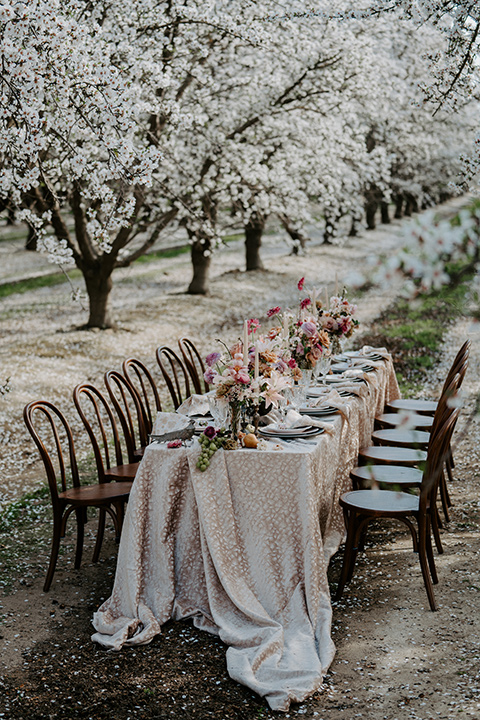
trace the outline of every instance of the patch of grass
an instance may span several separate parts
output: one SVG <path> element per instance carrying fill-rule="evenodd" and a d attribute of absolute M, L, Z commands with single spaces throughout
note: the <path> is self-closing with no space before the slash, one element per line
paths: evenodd
<path fill-rule="evenodd" d="M 18 578 L 32 578 L 45 573 L 46 556 L 49 556 L 52 531 L 52 515 L 50 493 L 47 483 L 7 506 L 2 512 L 0 518 L 0 566 L 2 570 L 0 577 L 0 592 L 9 593 Z M 97 482 L 96 468 L 93 454 L 79 461 L 79 470 L 82 484 L 91 484 Z M 76 535 L 75 518 L 72 514 L 67 524 L 66 538 L 61 541 L 59 555 L 71 552 Z M 92 518 L 97 512 L 89 507 L 87 517 Z"/>
<path fill-rule="evenodd" d="M 45 275 L 16 282 L 6 283 L 0 285 L 0 298 L 7 297 L 16 293 L 24 293 L 41 288 L 59 285 L 68 281 L 63 273 L 53 273 L 51 274 Z M 81 278 L 81 272 L 77 270 L 73 270 L 68 273 L 71 280 Z"/>
<path fill-rule="evenodd" d="M 439 290 L 435 290 L 427 294 L 422 294 L 410 301 L 399 299 L 385 310 L 376 321 L 370 332 L 362 336 L 360 342 L 376 346 L 385 346 L 392 354 L 401 391 L 404 397 L 411 397 L 418 393 L 424 384 L 426 374 L 439 362 L 442 343 L 447 327 L 463 314 L 471 274 L 462 272 L 465 267 L 457 263 L 447 268 L 450 276 L 459 280 Z"/>

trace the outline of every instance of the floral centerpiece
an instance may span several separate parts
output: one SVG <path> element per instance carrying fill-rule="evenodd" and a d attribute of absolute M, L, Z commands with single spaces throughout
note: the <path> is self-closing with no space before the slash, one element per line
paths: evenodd
<path fill-rule="evenodd" d="M 284 359 L 295 381 L 299 381 L 306 370 L 312 370 L 323 355 L 329 353 L 330 339 L 329 335 L 320 323 L 315 298 L 308 295 L 299 301 L 298 309 L 295 313 L 287 311 L 281 312 L 281 307 L 275 307 L 268 311 L 267 316 L 278 316 L 281 323 L 280 327 L 272 329 L 271 334 L 283 337 L 287 353 Z M 304 277 L 297 284 L 299 291 L 304 290 Z"/>
<path fill-rule="evenodd" d="M 224 346 L 224 353 L 212 352 L 206 358 L 207 368 L 204 375 L 206 381 L 213 386 L 217 400 L 224 401 L 229 406 L 232 435 L 235 438 L 238 434 L 242 411 L 249 411 L 251 415 L 262 404 L 267 410 L 271 407 L 277 407 L 281 397 L 281 391 L 290 384 L 289 369 L 282 356 L 284 352 L 282 345 L 274 337 L 266 338 L 259 336 L 252 344 L 248 341 L 248 332 L 243 343 L 238 342 L 229 348 Z M 249 328 L 257 330 L 260 322 L 250 323 Z"/>
<path fill-rule="evenodd" d="M 357 306 L 349 302 L 346 297 L 346 290 L 343 289 L 341 297 L 337 295 L 330 297 L 329 306 L 322 307 L 318 310 L 319 322 L 324 331 L 331 337 L 332 343 L 332 354 L 338 354 L 341 350 L 341 340 L 350 337 L 358 326 L 359 322 L 354 316 L 357 310 Z"/>

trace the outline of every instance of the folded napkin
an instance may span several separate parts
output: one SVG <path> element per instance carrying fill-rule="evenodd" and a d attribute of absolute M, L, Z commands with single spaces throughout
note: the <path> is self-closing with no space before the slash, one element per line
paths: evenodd
<path fill-rule="evenodd" d="M 322 421 L 318 418 L 311 417 L 308 415 L 302 415 L 293 409 L 289 409 L 284 420 L 282 419 L 281 414 L 276 410 L 271 411 L 268 416 L 268 427 L 272 429 L 290 429 L 313 426 L 323 428 L 326 433 L 333 434 L 335 430 L 331 423 Z"/>
<path fill-rule="evenodd" d="M 337 392 L 340 390 L 344 390 L 358 397 L 364 397 L 370 392 L 367 384 L 357 382 L 353 383 L 351 379 L 345 378 L 346 381 L 335 383 L 333 387 L 331 386 L 325 388 L 321 387 L 315 387 L 308 390 L 308 397 L 316 397 L 321 396 L 325 402 L 330 392 Z"/>
<path fill-rule="evenodd" d="M 380 355 L 385 359 L 389 359 L 391 356 L 388 350 L 384 347 L 377 348 L 367 345 L 366 345 L 360 350 L 360 354 L 367 355 L 373 354 Z"/>
<path fill-rule="evenodd" d="M 173 439 L 187 439 L 193 436 L 195 428 L 195 424 L 193 420 L 183 415 L 179 415 L 176 413 L 158 412 L 152 429 L 151 439 L 166 441 Z"/>
<path fill-rule="evenodd" d="M 206 415 L 210 413 L 210 409 L 208 396 L 203 394 L 194 394 L 189 397 L 177 408 L 176 412 L 180 414 L 188 416 L 199 415 Z"/>
<path fill-rule="evenodd" d="M 359 378 L 363 380 L 367 384 L 375 382 L 373 378 L 366 372 L 359 368 L 352 368 L 341 374 L 348 382 L 348 379 Z M 342 387 L 342 384 L 336 384 L 336 387 Z"/>

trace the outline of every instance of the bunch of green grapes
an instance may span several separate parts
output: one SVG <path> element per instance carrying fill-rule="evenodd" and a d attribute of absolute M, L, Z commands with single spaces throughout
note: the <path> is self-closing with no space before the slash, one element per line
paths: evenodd
<path fill-rule="evenodd" d="M 201 446 L 201 452 L 196 465 L 197 469 L 204 471 L 209 467 L 211 458 L 216 451 L 223 446 L 223 439 L 217 435 L 213 438 L 208 437 L 202 433 L 199 437 L 199 442 Z"/>

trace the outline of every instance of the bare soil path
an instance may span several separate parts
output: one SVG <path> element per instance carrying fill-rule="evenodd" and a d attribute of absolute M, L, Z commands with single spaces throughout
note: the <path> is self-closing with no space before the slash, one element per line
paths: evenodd
<path fill-rule="evenodd" d="M 334 604 L 334 639 L 338 652 L 321 692 L 286 715 L 327 720 L 358 718 L 385 720 L 480 717 L 480 552 L 478 483 L 480 470 L 478 418 L 474 418 L 462 433 L 480 390 L 480 333 L 467 319 L 449 328 L 442 365 L 433 372 L 426 393 L 434 393 L 458 347 L 468 335 L 473 340 L 472 359 L 465 383 L 466 409 L 457 436 L 455 481 L 452 485 L 452 522 L 443 530 L 444 554 L 436 559 L 440 580 L 436 592 L 441 610 L 430 613 L 416 557 L 411 551 L 409 538 L 394 526 L 374 533 L 342 602 Z M 2 333 L 0 378 L 10 376 L 11 392 L 0 400 L 0 508 L 43 482 L 43 473 L 24 429 L 21 412 L 26 401 L 41 397 L 53 400 L 73 419 L 71 389 L 84 379 L 100 385 L 105 369 L 119 366 L 124 358 L 134 354 L 154 366 L 154 351 L 159 344 L 174 345 L 180 335 L 192 336 L 206 353 L 217 336 L 231 340 L 239 334 L 243 318 L 266 311 L 270 306 L 295 301 L 297 280 L 304 274 L 317 285 L 333 284 L 336 271 L 341 280 L 353 266 L 363 264 L 374 250 L 393 251 L 399 240 L 400 225 L 396 223 L 335 247 L 313 246 L 306 257 L 291 256 L 269 237 L 264 251 L 268 272 L 243 273 L 243 247 L 235 242 L 214 259 L 211 297 L 192 298 L 182 294 L 190 273 L 187 256 L 137 266 L 119 273 L 113 295 L 113 309 L 119 321 L 118 329 L 101 332 L 77 330 L 86 317 L 81 307 L 72 303 L 67 286 L 58 286 L 0 300 L 0 326 Z M 30 557 L 25 548 L 10 593 L 0 598 L 0 718 L 54 718 L 58 720 L 110 718 L 226 718 L 247 720 L 275 717 L 261 700 L 227 678 L 222 643 L 184 623 L 173 623 L 148 647 L 111 654 L 91 645 L 91 614 L 109 593 L 115 568 L 116 548 L 110 533 L 97 566 L 90 563 L 95 527 L 90 522 L 83 565 L 79 572 L 73 569 L 72 537 L 67 538 L 50 594 L 41 593 L 49 547 Z M 359 300 L 360 319 L 365 327 L 394 297 L 397 288 L 370 291 Z M 333 586 L 340 570 L 341 554 L 333 560 L 330 573 Z M 451 202 L 443 212 L 452 213 Z"/>

